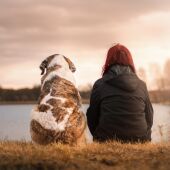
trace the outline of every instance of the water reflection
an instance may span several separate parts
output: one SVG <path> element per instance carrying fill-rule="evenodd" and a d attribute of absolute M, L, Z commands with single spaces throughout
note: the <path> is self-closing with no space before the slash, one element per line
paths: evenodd
<path fill-rule="evenodd" d="M 152 136 L 153 142 L 161 142 L 170 141 L 170 106 L 163 106 L 154 104 L 153 107 L 154 105 L 154 121 L 152 131 Z"/>
<path fill-rule="evenodd" d="M 0 139 L 19 140 L 25 140 L 29 141 L 30 139 L 29 129 L 30 115 L 30 111 L 33 107 L 33 105 L 1 105 L 0 108 Z M 170 106 L 165 106 L 157 104 L 153 104 L 154 110 L 154 121 L 152 131 L 152 138 L 153 142 L 159 142 L 170 141 Z M 83 110 L 86 111 L 88 106 L 89 105 L 83 105 Z"/>

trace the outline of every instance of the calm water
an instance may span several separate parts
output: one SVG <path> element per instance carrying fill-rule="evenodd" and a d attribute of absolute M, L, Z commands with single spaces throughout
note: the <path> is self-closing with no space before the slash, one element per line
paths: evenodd
<path fill-rule="evenodd" d="M 29 141 L 30 139 L 29 128 L 30 116 L 30 112 L 33 107 L 33 105 L 0 105 L 0 139 L 17 140 L 25 140 Z M 154 115 L 154 121 L 152 137 L 153 142 L 168 141 L 170 141 L 170 106 L 166 106 L 157 104 L 153 104 L 155 114 Z M 83 105 L 84 112 L 85 110 L 86 112 L 88 105 Z"/>

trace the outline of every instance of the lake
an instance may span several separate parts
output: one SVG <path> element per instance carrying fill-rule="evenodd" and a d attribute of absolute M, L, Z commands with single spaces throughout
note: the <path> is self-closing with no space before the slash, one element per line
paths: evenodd
<path fill-rule="evenodd" d="M 33 105 L 0 105 L 0 139 L 3 140 L 5 139 L 10 140 L 23 140 L 30 141 L 29 125 L 30 119 L 30 112 L 33 107 Z M 153 104 L 154 110 L 154 121 L 152 131 L 152 139 L 153 143 L 170 141 L 170 106 L 163 105 L 157 104 Z M 86 104 L 84 105 L 83 106 L 83 110 L 86 112 L 88 105 Z"/>

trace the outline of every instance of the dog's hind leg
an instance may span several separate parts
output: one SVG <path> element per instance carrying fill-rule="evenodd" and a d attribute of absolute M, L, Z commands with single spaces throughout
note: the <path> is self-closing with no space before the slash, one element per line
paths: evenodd
<path fill-rule="evenodd" d="M 87 144 L 86 139 L 85 132 L 83 132 L 83 134 L 77 139 L 76 144 L 78 146 L 85 146 Z"/>

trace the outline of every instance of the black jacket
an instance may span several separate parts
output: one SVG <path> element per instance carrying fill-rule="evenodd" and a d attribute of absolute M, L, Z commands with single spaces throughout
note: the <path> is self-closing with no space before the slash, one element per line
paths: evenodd
<path fill-rule="evenodd" d="M 103 77 L 95 82 L 92 92 L 90 101 L 90 105 L 87 111 L 87 115 L 88 125 L 91 132 L 95 140 L 101 141 L 105 141 L 109 139 L 113 139 L 120 140 L 124 142 L 136 142 L 151 141 L 151 129 L 153 122 L 153 109 L 149 97 L 147 89 L 146 84 L 138 78 L 136 74 L 131 71 L 130 67 L 126 66 L 114 65 L 109 70 Z"/>

